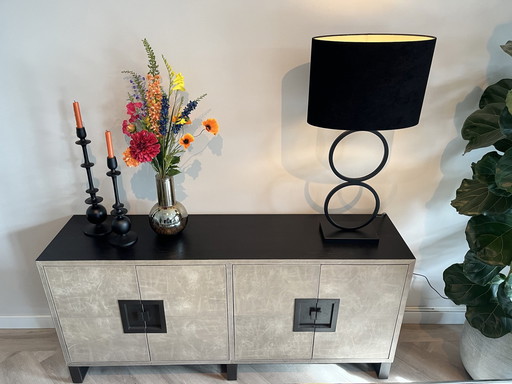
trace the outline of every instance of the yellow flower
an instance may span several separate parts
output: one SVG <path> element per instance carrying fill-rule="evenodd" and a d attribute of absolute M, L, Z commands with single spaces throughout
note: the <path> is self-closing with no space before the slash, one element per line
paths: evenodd
<path fill-rule="evenodd" d="M 139 165 L 140 163 L 140 162 L 133 158 L 131 156 L 130 148 L 127 148 L 123 153 L 123 159 L 127 166 L 130 167 L 135 167 Z"/>
<path fill-rule="evenodd" d="M 178 117 L 174 116 L 172 119 L 172 122 L 177 124 L 178 125 L 187 125 L 192 123 L 192 121 L 187 117 Z"/>
<path fill-rule="evenodd" d="M 180 73 L 178 73 L 172 82 L 172 91 L 185 91 L 184 80 L 184 78 L 182 74 Z"/>
<path fill-rule="evenodd" d="M 195 140 L 193 135 L 187 133 L 180 139 L 179 144 L 185 148 L 188 148 L 193 141 Z"/>
<path fill-rule="evenodd" d="M 203 120 L 202 124 L 205 128 L 205 130 L 215 135 L 218 133 L 219 129 L 217 121 L 214 119 L 208 119 L 204 121 Z"/>

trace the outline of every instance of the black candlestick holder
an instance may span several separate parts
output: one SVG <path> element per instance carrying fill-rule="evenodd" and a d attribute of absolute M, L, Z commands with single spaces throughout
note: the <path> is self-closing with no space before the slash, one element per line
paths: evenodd
<path fill-rule="evenodd" d="M 131 220 L 126 216 L 127 210 L 122 203 L 120 203 L 119 195 L 118 191 L 117 178 L 121 173 L 120 171 L 116 170 L 117 166 L 117 161 L 115 156 L 111 158 L 107 156 L 107 165 L 110 170 L 106 175 L 112 178 L 115 200 L 115 202 L 112 207 L 115 208 L 110 212 L 114 217 L 112 220 L 112 230 L 115 234 L 110 237 L 109 241 L 112 245 L 120 247 L 127 247 L 135 244 L 138 238 L 137 233 L 131 230 Z"/>
<path fill-rule="evenodd" d="M 103 198 L 95 194 L 100 190 L 94 187 L 91 169 L 94 165 L 94 163 L 90 162 L 88 157 L 87 146 L 91 141 L 86 139 L 86 131 L 84 127 L 78 128 L 77 126 L 76 131 L 77 136 L 80 140 L 74 142 L 82 147 L 84 162 L 81 167 L 86 169 L 89 188 L 85 191 L 91 196 L 85 200 L 86 204 L 90 205 L 86 211 L 86 217 L 90 224 L 86 225 L 83 231 L 85 235 L 96 237 L 104 236 L 110 233 L 111 231 L 109 227 L 103 224 L 107 217 L 107 211 L 105 207 L 99 203 L 103 202 Z"/>

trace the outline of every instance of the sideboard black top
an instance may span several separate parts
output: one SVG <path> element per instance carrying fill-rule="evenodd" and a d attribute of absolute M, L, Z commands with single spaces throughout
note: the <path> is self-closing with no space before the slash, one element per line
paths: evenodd
<path fill-rule="evenodd" d="M 354 242 L 340 243 L 323 242 L 319 227 L 319 222 L 323 215 L 309 214 L 237 214 L 212 215 L 190 215 L 187 227 L 181 234 L 173 237 L 164 237 L 156 235 L 150 228 L 147 215 L 129 215 L 132 222 L 132 228 L 138 235 L 138 242 L 129 248 L 117 248 L 109 244 L 107 237 L 95 238 L 84 235 L 82 229 L 87 223 L 85 215 L 75 215 L 71 218 L 39 257 L 37 261 L 80 260 L 172 260 L 269 259 L 414 259 L 413 255 L 395 227 L 387 215 L 379 215 L 376 220 L 379 230 L 380 242 L 358 243 Z"/>

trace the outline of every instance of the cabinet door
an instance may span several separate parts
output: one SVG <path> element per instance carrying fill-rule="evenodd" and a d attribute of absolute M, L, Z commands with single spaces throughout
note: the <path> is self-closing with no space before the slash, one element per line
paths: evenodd
<path fill-rule="evenodd" d="M 99 267 L 85 266 L 83 267 L 44 267 L 45 271 L 65 343 L 70 362 L 86 363 L 91 362 L 142 362 L 149 361 L 149 356 L 145 334 L 124 334 L 122 329 L 118 300 L 131 300 L 139 298 L 135 268 L 131 266 L 105 266 Z"/>
<path fill-rule="evenodd" d="M 317 298 L 320 267 L 313 265 L 237 265 L 233 265 L 234 295 L 235 360 L 312 359 L 313 332 L 293 332 L 294 304 L 296 298 Z"/>
<path fill-rule="evenodd" d="M 321 272 L 319 298 L 340 298 L 337 324 L 335 333 L 326 333 L 316 332 L 315 337 L 313 358 L 372 358 L 385 359 L 389 358 L 403 294 L 408 270 L 408 265 L 322 265 Z"/>
<path fill-rule="evenodd" d="M 151 333 L 147 334 L 152 361 L 217 361 L 228 360 L 228 329 L 227 306 L 226 271 L 225 265 L 205 265 L 201 266 L 141 266 L 137 268 L 142 300 L 164 300 L 164 307 L 167 333 Z"/>

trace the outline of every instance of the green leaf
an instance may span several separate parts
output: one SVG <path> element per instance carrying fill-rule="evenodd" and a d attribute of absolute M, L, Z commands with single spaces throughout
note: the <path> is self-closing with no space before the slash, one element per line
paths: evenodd
<path fill-rule="evenodd" d="M 159 73 L 158 64 L 157 64 L 155 55 L 153 50 L 149 43 L 146 39 L 143 39 L 143 43 L 147 54 L 149 64 L 148 65 L 149 71 L 148 73 L 154 76 L 158 75 Z"/>
<path fill-rule="evenodd" d="M 499 303 L 504 312 L 507 316 L 512 317 L 512 287 L 510 279 L 510 275 L 509 278 L 502 283 L 498 286 L 497 297 Z"/>
<path fill-rule="evenodd" d="M 506 100 L 505 101 L 507 109 L 507 111 L 508 113 L 511 109 L 512 111 L 512 90 L 509 90 L 506 96 Z"/>
<path fill-rule="evenodd" d="M 493 103 L 487 105 L 483 108 L 472 113 L 464 122 L 461 132 L 463 139 L 468 140 L 469 141 L 464 152 L 466 153 L 474 149 L 487 147 L 492 145 L 505 137 L 499 126 L 499 117 L 505 103 Z"/>
<path fill-rule="evenodd" d="M 492 191 L 487 184 L 477 180 L 464 179 L 456 193 L 456 197 L 450 204 L 461 214 L 471 216 L 483 214 L 495 214 L 505 212 L 512 208 L 512 196 L 508 194 L 503 195 L 503 193 L 499 194 Z"/>
<path fill-rule="evenodd" d="M 508 317 L 503 310 L 494 297 L 492 284 L 483 286 L 473 283 L 464 275 L 462 264 L 454 264 L 445 270 L 443 276 L 445 283 L 445 293 L 455 304 L 460 305 L 464 304 L 467 306 L 466 313 L 466 318 L 471 326 L 479 330 L 487 337 L 495 338 L 500 337 L 512 331 L 512 318 Z"/>
<path fill-rule="evenodd" d="M 488 304 L 486 305 L 474 307 L 469 305 L 466 310 L 466 318 L 471 326 L 480 331 L 485 336 L 491 338 L 498 338 L 504 336 L 512 331 L 512 318 L 506 316 L 499 304 L 496 302 L 488 302 Z"/>
<path fill-rule="evenodd" d="M 503 267 L 509 265 L 512 261 L 512 215 L 487 216 L 483 215 L 479 215 L 471 218 L 468 222 L 466 229 L 466 238 L 470 248 L 481 261 L 490 265 Z"/>
<path fill-rule="evenodd" d="M 466 277 L 472 282 L 479 285 L 486 285 L 490 283 L 499 273 L 502 267 L 489 265 L 485 263 L 478 259 L 473 251 L 469 250 L 466 255 L 464 260 L 463 267 L 463 272 Z"/>
<path fill-rule="evenodd" d="M 512 148 L 512 140 L 510 139 L 505 138 L 498 141 L 494 144 L 494 146 L 498 151 L 505 152 L 509 149 Z"/>
<path fill-rule="evenodd" d="M 512 194 L 512 149 L 508 149 L 505 153 L 496 163 L 495 178 L 496 185 L 501 189 L 506 191 Z"/>
<path fill-rule="evenodd" d="M 457 305 L 477 306 L 486 305 L 492 297 L 492 290 L 490 286 L 484 286 L 474 283 L 467 278 L 463 271 L 463 264 L 453 264 L 444 271 L 443 276 L 445 284 L 445 294 Z"/>
<path fill-rule="evenodd" d="M 499 118 L 499 122 L 500 128 L 503 134 L 508 138 L 512 138 L 512 116 L 509 112 L 509 108 L 505 106 L 501 112 Z"/>
<path fill-rule="evenodd" d="M 508 91 L 512 89 L 512 79 L 502 79 L 496 83 L 489 86 L 485 89 L 481 97 L 479 104 L 480 109 L 484 108 L 486 105 L 494 103 L 504 103 L 507 95 Z"/>
<path fill-rule="evenodd" d="M 495 183 L 496 166 L 501 157 L 503 157 L 494 151 L 486 154 L 476 163 L 472 163 L 473 178 L 481 182 L 489 185 Z"/>
<path fill-rule="evenodd" d="M 505 52 L 509 55 L 512 56 L 512 41 L 507 41 L 507 43 L 503 45 L 500 45 L 500 46 L 503 50 Z"/>

